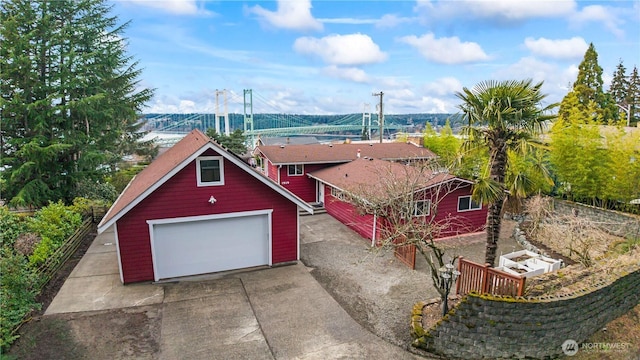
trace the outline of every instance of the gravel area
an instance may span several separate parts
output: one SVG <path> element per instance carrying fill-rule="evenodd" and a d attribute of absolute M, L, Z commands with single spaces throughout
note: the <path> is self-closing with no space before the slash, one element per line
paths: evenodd
<path fill-rule="evenodd" d="M 439 297 L 427 272 L 427 264 L 420 254 L 416 254 L 416 270 L 412 270 L 395 258 L 392 251 L 382 251 L 370 248 L 370 242 L 327 214 L 301 216 L 301 259 L 317 280 L 356 321 L 373 333 L 398 346 L 409 348 L 412 340 L 409 331 L 409 321 L 412 307 L 416 302 Z M 474 261 L 483 262 L 485 234 L 478 234 L 465 237 L 441 241 L 451 256 L 461 255 Z M 499 244 L 498 255 L 520 249 L 519 245 L 510 238 L 514 222 L 505 220 L 503 227 L 503 239 Z"/>

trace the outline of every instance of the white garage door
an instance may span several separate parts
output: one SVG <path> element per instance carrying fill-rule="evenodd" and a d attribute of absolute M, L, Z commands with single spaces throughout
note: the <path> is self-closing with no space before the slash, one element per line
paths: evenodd
<path fill-rule="evenodd" d="M 230 270 L 270 264 L 270 213 L 260 213 L 250 212 L 246 213 L 227 214 L 220 216 L 196 217 L 149 221 L 151 234 L 153 262 L 156 281 L 169 278 Z"/>

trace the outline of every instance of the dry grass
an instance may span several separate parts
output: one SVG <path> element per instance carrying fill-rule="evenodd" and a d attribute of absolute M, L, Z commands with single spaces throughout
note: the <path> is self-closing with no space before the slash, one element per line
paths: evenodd
<path fill-rule="evenodd" d="M 570 359 L 579 360 L 636 360 L 640 359 L 640 304 L 628 313 L 609 323 L 602 329 L 594 334 L 582 344 L 598 344 L 598 345 L 592 346 L 592 350 L 579 350 L 577 354 Z M 598 346 L 600 344 L 619 344 L 619 349 L 603 349 Z"/>

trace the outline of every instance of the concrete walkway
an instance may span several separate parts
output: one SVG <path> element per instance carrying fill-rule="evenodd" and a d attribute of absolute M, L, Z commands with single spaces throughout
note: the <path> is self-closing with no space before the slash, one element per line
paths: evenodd
<path fill-rule="evenodd" d="M 326 359 L 345 358 L 416 359 L 420 357 L 388 343 L 363 328 L 325 291 L 302 264 L 290 266 L 200 278 L 195 281 L 182 281 L 177 283 L 121 285 L 119 278 L 113 232 L 106 232 L 96 237 L 90 248 L 71 274 L 47 310 L 44 315 L 73 312 L 84 312 L 135 307 L 146 305 L 161 307 L 160 359 Z"/>

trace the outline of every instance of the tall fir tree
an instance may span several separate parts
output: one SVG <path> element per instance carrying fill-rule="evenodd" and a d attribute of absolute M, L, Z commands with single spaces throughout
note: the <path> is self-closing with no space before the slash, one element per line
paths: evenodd
<path fill-rule="evenodd" d="M 631 75 L 627 75 L 626 70 L 621 60 L 613 75 L 609 91 L 610 96 L 617 106 L 619 115 L 619 120 L 623 123 L 633 126 L 638 123 L 638 119 L 640 104 L 640 80 L 638 77 L 638 72 L 636 67 L 632 70 Z"/>
<path fill-rule="evenodd" d="M 68 0 L 52 1 L 6 0 L 0 6 L 0 37 L 3 43 L 0 52 L 2 99 L 2 175 L 6 188 L 2 196 L 16 206 L 41 206 L 51 200 L 70 200 L 75 185 L 83 180 L 98 181 L 124 154 L 146 149 L 137 149 L 136 142 L 142 134 L 137 133 L 139 113 L 154 92 L 150 89 L 139 89 L 140 68 L 126 50 L 126 39 L 122 36 L 127 24 L 119 25 L 117 17 L 110 15 L 111 8 L 105 0 Z"/>
<path fill-rule="evenodd" d="M 627 80 L 626 69 L 621 58 L 613 75 L 609 90 L 609 92 L 613 101 L 620 105 L 625 106 L 628 104 L 629 81 Z"/>
<path fill-rule="evenodd" d="M 581 63 L 580 64 L 577 79 L 573 84 L 572 92 L 577 96 L 579 110 L 582 111 L 592 103 L 595 104 L 595 109 L 604 124 L 616 122 L 618 118 L 617 106 L 609 94 L 604 92 L 603 87 L 603 80 L 602 78 L 603 70 L 598 63 L 598 55 L 592 42 L 588 48 Z M 563 108 L 562 103 L 559 110 L 560 116 L 564 116 L 570 110 Z"/>

